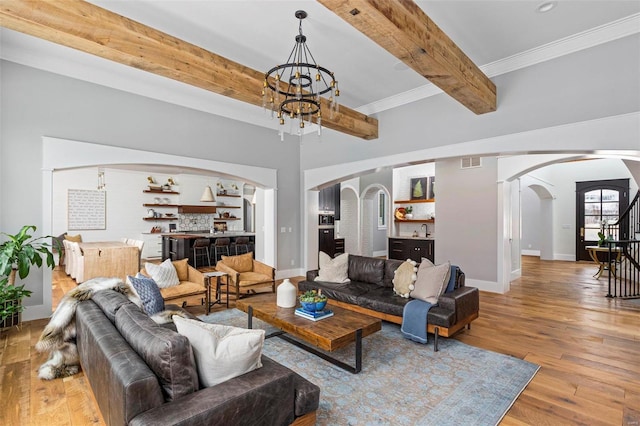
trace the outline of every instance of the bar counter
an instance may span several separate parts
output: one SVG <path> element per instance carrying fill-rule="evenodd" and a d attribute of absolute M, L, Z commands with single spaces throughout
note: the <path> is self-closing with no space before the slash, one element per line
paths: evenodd
<path fill-rule="evenodd" d="M 255 233 L 249 232 L 219 232 L 215 233 L 205 232 L 190 231 L 184 232 L 162 233 L 162 259 L 178 260 L 187 258 L 190 265 L 194 266 L 193 248 L 193 244 L 196 239 L 205 238 L 209 239 L 210 245 L 215 243 L 218 238 L 230 238 L 230 256 L 235 254 L 233 247 L 235 243 L 235 239 L 239 237 L 249 237 L 250 252 L 255 245 Z M 211 265 L 215 265 L 215 261 L 211 255 Z"/>

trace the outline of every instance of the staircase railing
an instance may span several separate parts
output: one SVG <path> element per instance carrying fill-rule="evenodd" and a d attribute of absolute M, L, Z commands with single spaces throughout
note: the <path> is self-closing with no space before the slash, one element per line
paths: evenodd
<path fill-rule="evenodd" d="M 640 190 L 635 197 L 618 221 L 608 225 L 608 234 L 614 238 L 606 241 L 608 248 L 609 277 L 607 297 L 640 298 Z"/>

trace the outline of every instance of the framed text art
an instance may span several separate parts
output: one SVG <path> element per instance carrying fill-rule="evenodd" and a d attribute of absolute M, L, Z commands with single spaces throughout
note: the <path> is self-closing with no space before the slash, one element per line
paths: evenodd
<path fill-rule="evenodd" d="M 428 187 L 427 184 L 427 177 L 421 177 L 419 178 L 411 178 L 410 183 L 411 183 L 410 192 L 410 196 L 411 200 L 423 200 L 427 198 Z"/>
<path fill-rule="evenodd" d="M 98 190 L 84 190 L 68 189 L 68 230 L 102 230 L 106 229 L 106 191 Z"/>

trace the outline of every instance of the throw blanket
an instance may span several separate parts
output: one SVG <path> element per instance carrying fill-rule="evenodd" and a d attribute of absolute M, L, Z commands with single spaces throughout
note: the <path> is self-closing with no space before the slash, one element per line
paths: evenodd
<path fill-rule="evenodd" d="M 428 312 L 433 305 L 432 304 L 418 299 L 413 299 L 404 306 L 401 330 L 405 338 L 421 343 L 426 344 L 427 342 L 427 316 Z"/>
<path fill-rule="evenodd" d="M 81 302 L 92 298 L 96 292 L 110 289 L 121 293 L 138 306 L 142 308 L 142 303 L 138 295 L 130 284 L 124 282 L 118 278 L 94 278 L 81 284 L 64 295 L 46 327 L 44 329 L 35 347 L 38 352 L 50 352 L 49 359 L 38 368 L 38 378 L 46 380 L 65 377 L 78 373 L 80 369 L 80 364 L 76 344 L 76 337 L 75 314 L 77 305 Z M 177 314 L 181 316 L 180 312 L 168 310 L 157 313 L 150 318 L 157 323 L 164 323 L 171 322 L 171 315 Z"/>

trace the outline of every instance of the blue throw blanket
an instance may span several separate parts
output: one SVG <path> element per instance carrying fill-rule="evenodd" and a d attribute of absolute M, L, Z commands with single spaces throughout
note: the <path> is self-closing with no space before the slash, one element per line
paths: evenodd
<path fill-rule="evenodd" d="M 427 343 L 427 315 L 429 310 L 433 305 L 432 304 L 415 298 L 406 304 L 403 311 L 403 318 L 401 330 L 405 338 L 424 344 Z"/>
<path fill-rule="evenodd" d="M 406 338 L 423 344 L 427 344 L 427 317 L 429 309 L 433 306 L 438 306 L 421 300 L 413 299 L 405 305 L 403 312 L 403 318 L 401 331 Z M 448 293 L 454 290 L 457 273 L 459 267 L 455 265 L 451 265 L 450 279 L 444 293 Z"/>

